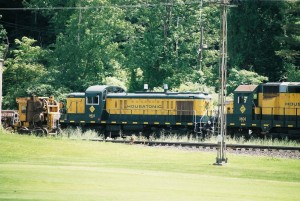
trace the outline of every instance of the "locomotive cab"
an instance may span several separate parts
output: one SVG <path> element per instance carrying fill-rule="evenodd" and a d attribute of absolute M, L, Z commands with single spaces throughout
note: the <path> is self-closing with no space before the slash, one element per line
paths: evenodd
<path fill-rule="evenodd" d="M 62 126 L 71 125 L 84 125 L 99 124 L 101 120 L 107 116 L 105 109 L 106 102 L 106 98 L 108 93 L 115 93 L 124 92 L 123 88 L 112 86 L 99 85 L 95 85 L 89 87 L 84 93 L 82 92 L 70 93 L 67 97 L 66 103 L 66 107 L 61 119 L 60 122 Z"/>
<path fill-rule="evenodd" d="M 228 113 L 227 118 L 227 126 L 233 134 L 243 134 L 241 131 L 250 129 L 255 133 L 259 135 L 266 136 L 278 137 L 282 138 L 286 137 L 293 138 L 298 138 L 300 131 L 300 120 L 299 116 L 300 112 L 300 82 L 269 82 L 258 86 L 254 85 L 240 85 L 234 92 L 234 102 L 233 111 L 229 105 L 227 108 Z M 238 131 L 237 133 L 233 132 Z"/>
<path fill-rule="evenodd" d="M 100 121 L 102 114 L 104 104 L 105 106 L 105 101 L 106 95 L 105 97 L 106 91 L 106 89 L 101 86 L 95 85 L 97 86 L 92 86 L 87 89 L 85 95 L 85 119 L 92 123 L 95 123 Z"/>
<path fill-rule="evenodd" d="M 257 90 L 257 85 L 241 85 L 234 91 L 233 110 L 228 110 L 227 118 L 228 126 L 228 127 L 232 127 L 239 128 L 239 130 L 249 130 L 246 128 L 255 127 L 259 127 L 259 119 L 258 121 L 259 115 L 258 116 L 259 110 L 258 106 L 257 108 L 258 103 Z"/>

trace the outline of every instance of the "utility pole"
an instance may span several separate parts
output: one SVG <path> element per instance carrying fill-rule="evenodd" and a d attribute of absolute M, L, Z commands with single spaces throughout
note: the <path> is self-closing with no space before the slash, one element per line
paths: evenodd
<path fill-rule="evenodd" d="M 0 59 L 0 128 L 2 125 L 2 86 L 3 70 L 4 60 L 2 59 Z"/>
<path fill-rule="evenodd" d="M 201 64 L 202 64 L 203 56 L 203 32 L 202 17 L 203 1 L 204 0 L 201 0 L 199 5 L 200 7 L 200 16 L 199 20 L 200 32 L 201 33 L 200 38 L 200 46 L 198 52 L 199 71 L 203 70 L 202 69 Z"/>
<path fill-rule="evenodd" d="M 221 37 L 220 56 L 219 79 L 219 84 L 218 107 L 218 131 L 217 129 L 218 138 L 217 136 L 218 142 L 218 149 L 217 153 L 216 162 L 214 165 L 222 165 L 225 163 L 227 163 L 226 150 L 225 138 L 227 133 L 226 126 L 226 115 L 225 111 L 226 101 L 226 97 L 227 69 L 227 11 L 229 4 L 229 0 L 222 0 L 221 5 Z"/>

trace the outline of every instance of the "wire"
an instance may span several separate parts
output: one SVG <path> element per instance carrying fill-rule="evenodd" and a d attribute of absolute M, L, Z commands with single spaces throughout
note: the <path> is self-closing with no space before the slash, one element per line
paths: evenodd
<path fill-rule="evenodd" d="M 0 20 L 0 23 L 6 26 L 7 27 L 12 27 L 20 29 L 25 30 L 36 32 L 42 32 L 55 33 L 54 29 L 50 29 L 44 28 L 46 29 L 42 29 L 39 27 L 35 27 L 23 25 L 13 23 L 4 21 L 2 20 Z"/>
<path fill-rule="evenodd" d="M 69 7 L 39 7 L 19 8 L 0 8 L 0 10 L 12 11 L 21 10 L 85 10 L 92 9 L 113 8 L 140 8 L 147 7 L 168 6 L 172 6 L 189 5 L 198 4 L 202 2 L 200 0 L 198 1 L 190 1 L 182 3 L 178 3 L 174 2 L 170 3 L 155 3 L 151 4 L 147 3 L 143 4 L 134 4 L 128 5 L 124 4 L 124 5 L 117 4 L 109 5 L 93 6 L 89 6 Z M 300 0 L 260 0 L 258 1 L 273 2 L 299 2 Z M 203 0 L 204 3 L 213 3 L 220 4 L 223 2 L 220 0 Z M 243 2 L 250 1 L 252 0 L 233 0 L 232 2 Z M 231 1 L 228 0 L 229 4 Z"/>
<path fill-rule="evenodd" d="M 20 8 L 0 8 L 0 10 L 84 10 L 93 9 L 112 8 L 139 8 L 148 7 L 167 6 L 172 6 L 189 5 L 198 4 L 201 2 L 199 1 L 188 1 L 190 2 L 180 3 L 173 3 L 175 2 L 169 3 L 155 3 L 151 4 L 147 3 L 143 4 L 133 4 L 129 5 L 123 4 L 124 5 L 116 4 L 109 5 L 91 6 L 87 6 L 69 7 L 40 7 Z M 220 1 L 218 0 L 203 0 L 209 2 L 213 2 L 215 3 Z"/>

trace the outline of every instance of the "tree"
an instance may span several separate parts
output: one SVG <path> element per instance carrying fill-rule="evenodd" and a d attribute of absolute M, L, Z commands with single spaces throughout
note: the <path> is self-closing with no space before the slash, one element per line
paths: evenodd
<path fill-rule="evenodd" d="M 286 69 L 287 73 L 285 74 L 286 78 L 286 81 L 291 82 L 299 82 L 300 80 L 300 73 L 299 66 L 296 66 L 292 64 L 288 64 L 287 62 L 286 67 Z"/>
<path fill-rule="evenodd" d="M 8 48 L 7 33 L 3 26 L 0 23 L 0 59 L 4 59 L 6 56 L 6 55 Z M 2 16 L 0 14 L 0 20 Z"/>
<path fill-rule="evenodd" d="M 58 35 L 52 54 L 51 64 L 53 73 L 57 79 L 56 85 L 67 87 L 73 91 L 84 91 L 89 85 L 101 84 L 105 83 L 105 77 L 113 77 L 118 68 L 123 68 L 122 64 L 124 59 L 121 49 L 126 40 L 131 34 L 131 27 L 129 23 L 125 21 L 125 17 L 121 9 L 116 7 L 109 7 L 109 3 L 105 0 L 100 2 L 86 2 L 80 6 L 92 6 L 107 5 L 107 7 L 97 9 L 77 10 L 73 13 L 67 21 L 65 32 Z"/>
<path fill-rule="evenodd" d="M 238 68 L 256 72 L 261 75 L 269 77 L 270 81 L 279 81 L 284 71 L 282 59 L 274 53 L 280 48 L 280 43 L 274 38 L 283 34 L 281 27 L 281 25 L 283 18 L 280 8 L 284 3 L 280 2 L 246 1 L 248 2 L 243 2 L 236 8 L 231 8 L 229 13 L 228 22 L 228 44 L 229 66 L 237 66 Z"/>
<path fill-rule="evenodd" d="M 127 12 L 128 19 L 135 28 L 135 33 L 129 38 L 129 42 L 125 49 L 125 53 L 127 60 L 127 64 L 132 70 L 129 72 L 136 73 L 134 69 L 140 68 L 143 73 L 143 82 L 148 83 L 150 88 L 160 86 L 164 83 L 169 84 L 170 88 L 179 86 L 182 82 L 193 81 L 199 82 L 200 77 L 204 83 L 205 81 L 199 75 L 200 66 L 198 54 L 200 45 L 201 28 L 199 24 L 200 12 L 198 4 L 187 5 L 178 0 L 174 1 L 166 0 L 162 2 L 157 0 L 152 2 L 155 6 L 133 9 Z M 215 47 L 218 46 L 218 31 L 214 29 L 219 26 L 219 13 L 216 7 L 205 7 L 203 10 L 203 17 L 201 26 L 205 27 L 205 41 L 209 43 L 210 49 L 205 52 L 202 67 L 211 70 L 218 62 L 218 54 L 216 54 Z M 131 83 L 139 83 L 131 79 Z M 132 79 L 137 76 L 131 75 Z M 159 3 L 166 3 L 166 5 L 162 5 Z M 131 84 L 131 87 L 136 88 Z"/>
<path fill-rule="evenodd" d="M 4 94 L 3 103 L 3 108 L 12 108 L 16 105 L 15 98 L 21 96 L 38 95 L 43 95 L 43 96 L 47 95 L 43 89 L 43 94 L 37 93 L 40 88 L 41 84 L 44 84 L 43 81 L 48 75 L 46 70 L 41 63 L 41 60 L 46 52 L 38 46 L 32 46 L 37 41 L 23 36 L 22 40 L 15 39 L 16 48 L 11 51 L 11 55 L 6 61 L 6 67 L 4 71 L 3 78 L 3 96 Z M 50 89 L 48 89 L 48 95 L 51 95 Z"/>
<path fill-rule="evenodd" d="M 53 10 L 43 10 L 42 14 L 50 19 L 51 25 L 57 33 L 56 43 L 51 48 L 51 60 L 49 69 L 57 79 L 53 84 L 67 87 L 73 90 L 81 91 L 91 84 L 99 84 L 107 82 L 105 77 L 115 77 L 116 67 L 126 72 L 131 79 L 127 83 L 130 90 L 140 90 L 143 83 L 149 83 L 151 89 L 164 83 L 169 84 L 170 88 L 178 86 L 182 83 L 190 81 L 215 85 L 217 75 L 212 72 L 218 72 L 219 18 L 219 11 L 217 6 L 209 6 L 199 9 L 199 4 L 186 4 L 180 0 L 171 1 L 167 0 L 162 1 L 154 0 L 149 3 L 154 6 L 130 7 L 117 6 L 127 4 L 131 5 L 148 3 L 142 0 L 138 1 L 130 0 L 125 1 L 117 0 L 101 0 L 84 2 L 79 0 L 70 0 L 62 2 L 58 0 L 32 0 L 25 5 L 29 7 L 75 7 L 83 9 Z M 199 57 L 201 26 L 204 27 L 204 42 L 210 46 L 203 54 L 203 59 L 201 64 Z M 202 13 L 201 25 L 199 24 L 201 11 Z M 127 81 L 123 79 L 121 83 Z M 138 72 L 143 76 L 137 75 Z"/>
<path fill-rule="evenodd" d="M 241 84 L 252 84 L 257 85 L 266 81 L 268 81 L 268 78 L 264 76 L 262 76 L 254 72 L 249 71 L 245 70 L 238 70 L 237 68 L 233 68 L 231 69 L 230 69 L 228 78 L 227 87 L 227 94 L 229 95 Z"/>
<path fill-rule="evenodd" d="M 285 63 L 284 67 L 286 71 L 285 75 L 283 76 L 283 80 L 290 81 L 300 81 L 300 24 L 300 15 L 299 17 L 300 9 L 300 2 L 294 3 L 286 3 L 286 5 L 281 11 L 285 17 L 285 21 L 282 25 L 282 27 L 284 34 L 276 38 L 281 44 L 280 50 L 276 51 L 277 55 L 284 59 Z"/>
<path fill-rule="evenodd" d="M 48 19 L 48 25 L 47 29 L 48 35 L 52 35 L 56 36 L 61 33 L 64 33 L 66 29 L 66 22 L 68 22 L 70 18 L 76 11 L 75 9 L 50 9 L 54 7 L 67 8 L 76 6 L 80 6 L 81 4 L 81 0 L 63 0 L 65 1 L 57 0 L 24 0 L 23 3 L 24 7 L 29 8 L 49 8 L 49 9 L 45 9 L 37 10 L 32 11 L 32 15 L 37 16 L 37 15 L 41 15 L 47 19 Z M 83 7 L 85 5 L 83 4 L 82 4 Z M 54 42 L 56 41 L 51 41 Z"/>

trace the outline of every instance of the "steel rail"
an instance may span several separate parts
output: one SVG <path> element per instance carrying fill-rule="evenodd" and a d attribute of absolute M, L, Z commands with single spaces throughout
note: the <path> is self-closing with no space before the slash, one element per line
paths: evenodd
<path fill-rule="evenodd" d="M 137 140 L 139 141 L 121 140 L 105 140 L 98 138 L 92 138 L 94 139 L 89 139 L 87 140 L 94 141 L 109 142 L 113 143 L 130 144 L 143 144 L 149 146 L 170 146 L 191 147 L 197 147 L 195 148 L 202 147 L 208 148 L 212 149 L 217 148 L 220 146 L 216 143 L 200 143 L 180 142 L 174 142 L 154 141 L 143 141 Z M 300 153 L 300 147 L 282 146 L 259 145 L 254 145 L 234 144 L 226 144 L 226 148 L 228 149 L 237 150 L 245 149 L 246 150 L 276 150 L 295 151 L 299 151 Z"/>

